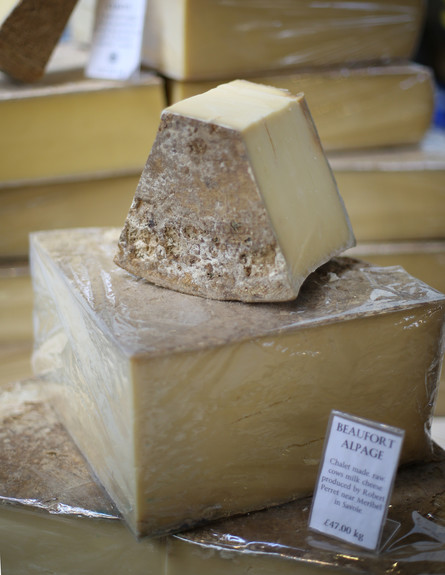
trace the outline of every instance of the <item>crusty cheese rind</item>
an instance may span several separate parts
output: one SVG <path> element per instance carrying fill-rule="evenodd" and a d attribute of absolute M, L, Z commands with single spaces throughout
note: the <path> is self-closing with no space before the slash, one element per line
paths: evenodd
<path fill-rule="evenodd" d="M 156 140 L 142 175 L 120 239 L 116 263 L 128 271 L 155 284 L 182 292 L 214 299 L 250 302 L 286 301 L 295 299 L 304 280 L 318 267 L 355 243 L 349 220 L 303 95 L 292 96 L 284 90 L 243 81 L 233 81 L 164 110 Z"/>
<path fill-rule="evenodd" d="M 272 291 L 274 299 L 291 299 L 296 295 L 290 284 L 284 258 L 271 229 L 266 210 L 259 200 L 255 179 L 250 168 L 244 143 L 238 132 L 229 128 L 164 111 L 157 139 L 150 155 L 121 235 L 116 263 L 138 276 L 143 277 L 158 285 L 187 293 L 219 299 L 261 300 Z M 188 197 L 183 201 L 178 185 L 186 191 Z"/>

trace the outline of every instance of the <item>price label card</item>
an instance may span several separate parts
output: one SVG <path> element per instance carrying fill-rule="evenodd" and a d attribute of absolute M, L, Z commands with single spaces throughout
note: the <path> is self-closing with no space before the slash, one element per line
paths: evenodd
<path fill-rule="evenodd" d="M 374 551 L 379 547 L 403 442 L 404 434 L 403 430 L 359 418 L 333 410 L 329 422 L 327 434 L 309 521 L 309 528 L 355 545 Z"/>
<path fill-rule="evenodd" d="M 89 61 L 86 70 L 86 77 L 119 80 L 126 80 L 139 71 L 141 60 L 141 54 L 146 4 L 146 0 L 100 0 L 97 8 L 95 25 Z"/>

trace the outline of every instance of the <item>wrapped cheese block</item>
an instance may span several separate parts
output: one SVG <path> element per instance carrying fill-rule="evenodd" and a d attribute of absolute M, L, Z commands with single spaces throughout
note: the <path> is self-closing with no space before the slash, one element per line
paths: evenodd
<path fill-rule="evenodd" d="M 350 223 L 303 96 L 293 96 L 282 90 L 245 81 L 234 81 L 178 103 L 163 111 L 159 131 L 143 172 L 121 235 L 116 262 L 125 269 L 158 285 L 183 292 L 215 299 L 251 302 L 283 301 L 294 299 L 307 276 L 319 266 L 355 243 Z"/>
<path fill-rule="evenodd" d="M 326 151 L 412 144 L 419 142 L 426 133 L 431 124 L 434 108 L 434 84 L 431 71 L 424 66 L 411 63 L 392 65 L 319 68 L 297 72 L 290 72 L 251 78 L 252 81 L 289 90 L 293 94 L 303 92 L 307 101 L 323 146 Z M 180 81 L 167 81 L 169 103 L 171 104 L 211 89 L 217 85 L 217 81 L 184 82 Z"/>
<path fill-rule="evenodd" d="M 260 72 L 299 68 L 314 65 L 348 64 L 356 62 L 410 58 L 415 50 L 423 22 L 424 4 L 421 0 L 400 0 L 369 2 L 362 0 L 354 2 L 325 2 L 278 0 L 273 1 L 253 0 L 234 1 L 218 0 L 148 0 L 147 5 L 144 43 L 142 55 L 144 63 L 161 71 L 165 76 L 177 79 L 206 79 L 229 78 L 256 74 Z"/>
<path fill-rule="evenodd" d="M 340 575 L 363 573 L 392 574 L 395 562 L 401 574 L 436 573 L 443 573 L 445 566 L 445 543 L 443 521 L 443 487 L 445 476 L 443 454 L 438 453 L 435 462 L 400 470 L 391 504 L 390 517 L 400 525 L 397 535 L 380 554 L 370 554 L 307 531 L 307 523 L 311 500 L 307 498 L 276 508 L 251 514 L 159 540 L 137 539 L 126 528 L 109 499 L 93 478 L 85 461 L 48 404 L 50 391 L 41 380 L 35 379 L 2 386 L 0 393 L 0 553 L 5 573 L 36 575 L 43 573 L 62 575 L 106 573 L 124 575 L 214 575 L 260 573 L 264 575 L 317 575 L 331 572 Z M 410 531 L 416 536 L 410 542 L 405 539 Z"/>
<path fill-rule="evenodd" d="M 116 228 L 43 232 L 32 235 L 31 260 L 35 299 L 35 371 L 56 382 L 54 402 L 67 428 L 131 528 L 138 534 L 159 535 L 223 516 L 254 510 L 309 494 L 314 486 L 328 417 L 332 408 L 406 429 L 402 462 L 427 460 L 433 453 L 429 431 L 441 358 L 445 296 L 396 268 L 379 268 L 348 259 L 334 259 L 310 277 L 294 303 L 252 305 L 208 300 L 157 287 L 131 275 L 112 263 L 119 232 Z"/>

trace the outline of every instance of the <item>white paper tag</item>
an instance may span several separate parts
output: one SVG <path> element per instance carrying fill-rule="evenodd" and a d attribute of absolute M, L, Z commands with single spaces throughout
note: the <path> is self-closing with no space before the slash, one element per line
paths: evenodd
<path fill-rule="evenodd" d="M 146 0 L 100 0 L 97 9 L 95 27 L 89 61 L 86 70 L 86 76 L 92 78 L 126 80 L 139 71 L 140 66 L 146 4 Z"/>
<path fill-rule="evenodd" d="M 387 513 L 404 436 L 403 430 L 359 418 L 333 410 L 331 415 L 309 521 L 309 528 L 373 551 L 379 547 L 381 536 Z"/>

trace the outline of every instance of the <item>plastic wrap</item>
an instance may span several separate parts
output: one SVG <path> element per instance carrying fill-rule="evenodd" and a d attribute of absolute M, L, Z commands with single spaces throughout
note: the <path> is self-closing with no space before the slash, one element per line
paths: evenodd
<path fill-rule="evenodd" d="M 142 62 L 157 69 L 170 78 L 195 80 L 226 78 L 312 66 L 343 65 L 366 61 L 409 59 L 414 52 L 422 29 L 425 3 L 421 0 L 399 0 L 372 2 L 361 0 L 354 2 L 320 2 L 316 0 L 175 0 L 148 0 L 147 8 Z"/>
<path fill-rule="evenodd" d="M 69 431 L 134 531 L 152 535 L 185 528 L 198 522 L 276 504 L 311 492 L 315 481 L 328 415 L 333 408 L 406 429 L 403 462 L 428 459 L 433 451 L 429 431 L 441 357 L 445 297 L 397 268 L 377 268 L 339 257 L 308 279 L 297 301 L 279 305 L 257 305 L 212 301 L 158 288 L 132 276 L 112 263 L 120 230 L 90 229 L 40 233 L 32 236 L 31 260 L 35 294 L 36 349 L 34 356 L 35 369 L 58 383 L 55 403 Z"/>
<path fill-rule="evenodd" d="M 93 478 L 85 461 L 48 404 L 50 389 L 42 380 L 35 379 L 3 386 L 0 392 L 0 553 L 4 571 L 16 575 L 52 574 L 62 575 L 82 572 L 86 575 L 99 573 L 145 575 L 208 575 L 260 573 L 264 575 L 335 573 L 343 574 L 374 573 L 401 575 L 443 573 L 445 569 L 445 502 L 443 494 L 445 479 L 444 453 L 437 450 L 434 462 L 402 469 L 399 473 L 389 512 L 391 518 L 400 523 L 399 530 L 380 555 L 344 545 L 306 530 L 311 500 L 307 498 L 280 507 L 235 518 L 200 529 L 182 533 L 164 540 L 137 540 L 126 528 L 109 498 Z"/>
<path fill-rule="evenodd" d="M 434 106 L 434 86 L 431 72 L 428 68 L 413 64 L 400 64 L 400 65 L 318 69 L 275 75 L 267 75 L 251 78 L 252 81 L 289 90 L 293 94 L 304 93 L 316 125 L 323 147 L 326 151 L 412 144 L 419 142 L 431 125 Z M 206 91 L 216 86 L 218 81 L 187 82 L 171 81 L 167 83 L 170 104 Z"/>

